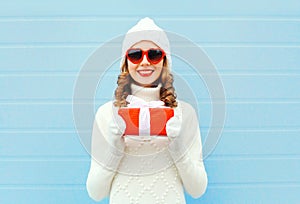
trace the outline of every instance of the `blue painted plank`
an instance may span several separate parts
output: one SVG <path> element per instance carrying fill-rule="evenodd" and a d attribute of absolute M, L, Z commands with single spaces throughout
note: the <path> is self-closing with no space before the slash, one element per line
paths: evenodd
<path fill-rule="evenodd" d="M 235 47 L 203 47 L 204 50 L 216 66 L 217 70 L 223 72 L 225 71 L 234 73 L 244 71 L 257 73 L 264 72 L 281 72 L 286 73 L 291 70 L 296 71 L 299 73 L 300 61 L 298 56 L 300 55 L 300 47 L 278 46 L 271 46 L 263 45 L 257 44 L 259 45 L 253 47 L 244 45 L 239 46 Z"/>
<path fill-rule="evenodd" d="M 46 186 L 44 189 L 40 186 L 36 186 L 21 188 L 23 187 L 16 186 L 16 188 L 12 187 L 8 187 L 7 189 L 0 187 L 0 202 L 4 204 L 16 203 L 21 204 L 41 204 L 39 203 L 48 204 L 54 203 L 58 204 L 73 203 L 77 203 L 96 204 L 94 203 L 103 204 L 108 204 L 108 199 L 104 200 L 101 202 L 96 202 L 89 198 L 87 192 L 84 187 L 68 186 L 60 187 L 56 188 L 51 186 Z"/>
<path fill-rule="evenodd" d="M 243 71 L 256 73 L 265 72 L 276 72 L 285 73 L 289 71 L 299 71 L 300 63 L 299 57 L 300 55 L 300 47 L 264 47 L 263 45 L 259 45 L 256 47 L 224 47 L 220 46 L 212 47 L 199 45 L 207 54 L 216 66 L 216 68 L 220 73 L 229 72 L 234 73 Z M 79 72 L 82 66 L 91 54 L 100 46 L 100 45 L 80 46 L 64 47 L 63 45 L 56 47 L 49 47 L 45 46 L 37 47 L 0 47 L 0 54 L 1 58 L 0 63 L 0 68 L 1 72 L 20 72 L 26 74 L 33 72 Z M 180 72 L 187 71 L 188 65 L 175 57 L 173 57 L 173 68 Z M 117 62 L 111 69 L 113 69 L 117 72 L 119 66 Z"/>
<path fill-rule="evenodd" d="M 25 73 L 36 72 L 51 72 L 55 71 L 60 72 L 75 71 L 79 71 L 82 65 L 93 51 L 97 47 L 65 47 L 28 47 L 22 48 L 14 47 L 10 48 L 6 47 L 0 47 L 0 51 L 1 59 L 0 64 L 1 72 L 21 72 Z"/>
<path fill-rule="evenodd" d="M 222 187 L 209 186 L 204 196 L 199 199 L 187 199 L 189 204 L 199 204 L 203 203 L 222 204 L 230 204 L 253 203 L 271 204 L 274 203 L 284 203 L 289 202 L 287 203 L 297 204 L 300 200 L 298 194 L 300 190 L 300 185 L 280 185 L 255 185 L 249 186 L 245 185 L 241 186 L 240 185 L 234 186 L 228 185 L 220 186 Z"/>
<path fill-rule="evenodd" d="M 14 132 L 12 131 L 0 132 L 0 155 L 2 158 L 19 157 L 40 157 L 44 158 L 51 157 L 64 157 L 68 156 L 73 157 L 82 157 L 89 156 L 77 133 L 72 131 L 66 132 L 63 131 L 57 132 L 49 130 L 48 132 L 26 132 L 22 131 Z M 224 130 L 215 148 L 210 157 L 235 156 L 260 156 L 264 157 L 269 156 L 279 156 L 300 155 L 299 143 L 300 144 L 299 130 L 295 130 L 291 131 L 285 130 L 255 131 L 249 131 L 245 130 L 233 131 Z M 208 129 L 206 128 L 201 129 L 202 142 L 204 146 L 207 137 Z"/>
<path fill-rule="evenodd" d="M 203 197 L 198 199 L 194 199 L 187 195 L 186 196 L 187 204 L 200 204 L 204 203 L 221 204 L 259 203 L 269 204 L 274 203 L 286 203 L 287 200 L 291 204 L 295 204 L 299 203 L 299 199 L 298 192 L 300 191 L 300 187 L 296 185 L 294 186 L 285 185 L 265 186 L 261 185 L 249 186 L 246 185 L 242 186 L 212 186 L 209 185 Z M 84 186 L 71 188 L 69 187 L 60 187 L 54 188 L 50 186 L 48 187 L 42 188 L 38 186 L 30 188 L 24 188 L 20 187 L 10 188 L 1 188 L 0 193 L 0 199 L 1 203 L 38 204 L 42 203 L 46 204 L 59 203 L 57 204 L 70 203 L 91 203 L 108 204 L 108 199 L 106 199 L 101 202 L 93 202 L 88 196 Z"/>
<path fill-rule="evenodd" d="M 28 76 L 24 75 L 14 76 L 0 76 L 0 92 L 5 94 L 1 98 L 1 100 L 28 100 L 33 101 L 38 99 L 61 100 L 68 100 L 72 99 L 73 95 L 74 84 L 76 81 L 76 76 L 54 75 L 49 74 L 45 74 L 34 76 L 29 74 Z"/>
<path fill-rule="evenodd" d="M 273 157 L 266 158 L 252 157 L 254 158 L 240 157 L 238 158 L 230 157 L 224 158 L 209 158 L 205 160 L 205 164 L 208 175 L 209 184 L 224 184 L 229 183 L 238 184 L 251 183 L 249 184 L 268 183 L 297 183 L 299 186 L 300 180 L 300 176 L 299 172 L 300 168 L 300 157 L 273 158 Z M 3 164 L 0 169 L 1 177 L 0 184 L 5 185 L 81 185 L 85 184 L 89 168 L 90 160 L 86 157 L 81 159 L 68 159 L 62 158 L 61 160 L 57 159 L 34 159 L 28 158 L 5 160 L 0 161 Z"/>
<path fill-rule="evenodd" d="M 252 20 L 239 20 L 235 21 L 229 20 L 205 20 L 196 18 L 191 20 L 182 19 L 168 20 L 162 20 L 157 22 L 161 27 L 168 31 L 177 33 L 197 43 L 257 43 L 300 43 L 300 21 Z M 105 19 L 81 21 L 79 20 L 58 20 L 18 21 L 0 21 L 1 32 L 0 41 L 2 44 L 13 43 L 22 44 L 57 43 L 61 45 L 71 43 L 98 43 L 105 42 L 111 39 L 126 33 L 128 29 L 132 27 L 136 21 L 126 19 Z M 18 33 L 22 33 L 21 37 Z"/>
<path fill-rule="evenodd" d="M 179 73 L 175 76 L 184 80 L 191 89 L 198 99 L 200 101 L 207 99 L 211 99 L 212 96 L 209 93 L 209 89 L 213 88 L 212 85 L 216 78 L 219 78 L 222 82 L 225 96 L 229 103 L 238 101 L 247 102 L 255 101 L 256 102 L 262 102 L 269 101 L 274 102 L 287 99 L 294 100 L 299 102 L 300 94 L 296 87 L 300 87 L 300 75 L 296 74 L 259 74 L 255 73 L 243 74 L 220 74 L 218 77 L 214 75 L 204 74 L 200 75 L 192 74 L 185 74 Z M 180 88 L 181 84 L 176 84 L 176 77 L 175 80 L 175 85 Z M 210 81 L 210 87 L 206 87 L 205 84 L 209 84 Z M 222 95 L 215 97 L 221 99 Z M 184 92 L 181 93 L 184 95 Z M 178 95 L 180 96 L 180 92 Z"/>
<path fill-rule="evenodd" d="M 283 15 L 291 16 L 295 15 L 299 15 L 300 9 L 299 10 L 300 5 L 298 1 L 294 0 L 284 1 L 276 0 L 272 1 L 272 5 L 268 0 L 260 1 L 242 2 L 237 0 L 225 1 L 219 1 L 215 0 L 209 1 L 199 0 L 201 1 L 178 2 L 175 4 L 170 1 L 163 1 L 156 0 L 146 6 L 143 2 L 139 2 L 123 1 L 118 2 L 118 7 L 113 1 L 100 1 L 92 0 L 87 3 L 84 1 L 72 1 L 68 0 L 62 2 L 57 0 L 44 2 L 37 2 L 32 0 L 24 2 L 20 0 L 15 0 L 13 1 L 5 1 L 1 3 L 0 12 L 1 16 L 84 16 L 101 16 L 105 15 L 112 16 L 148 16 L 174 16 L 179 17 L 183 16 L 208 15 L 208 16 L 217 15 L 223 16 L 226 15 L 233 16 L 238 15 L 242 16 L 259 15 L 263 16 L 274 15 L 282 16 Z"/>
<path fill-rule="evenodd" d="M 231 183 L 235 184 L 240 183 L 272 183 L 277 182 L 298 183 L 299 185 L 300 177 L 299 171 L 300 169 L 300 160 L 299 156 L 293 157 L 289 157 L 289 156 L 281 158 L 276 156 L 272 157 L 272 156 L 264 158 L 259 156 L 255 157 L 250 156 L 249 158 L 247 157 L 238 156 L 233 158 L 229 157 L 224 157 L 216 158 L 210 157 L 205 161 L 206 169 L 208 173 L 208 178 L 211 184 L 223 183 Z"/>
<path fill-rule="evenodd" d="M 299 146 L 300 142 L 300 138 L 299 134 L 300 130 L 296 130 L 290 131 L 284 129 L 282 130 L 256 131 L 248 131 L 244 130 L 234 131 L 224 131 L 219 140 L 211 156 L 226 156 L 230 155 L 241 156 L 245 156 L 249 155 L 253 156 L 257 156 L 261 155 L 262 157 L 268 155 L 280 156 L 289 155 L 300 155 L 300 150 Z M 203 136 L 205 136 L 207 132 L 203 132 Z"/>
<path fill-rule="evenodd" d="M 226 121 L 225 128 L 235 128 L 233 127 L 243 128 L 243 127 L 252 129 L 256 130 L 262 128 L 286 129 L 299 127 L 299 118 L 297 113 L 300 109 L 299 103 L 294 103 L 288 104 L 290 103 L 274 104 L 270 103 L 262 104 L 250 103 L 240 104 L 227 104 L 227 116 Z"/>
<path fill-rule="evenodd" d="M 0 75 L 0 100 L 5 101 L 24 101 L 33 102 L 37 100 L 46 100 L 54 102 L 65 101 L 71 101 L 73 97 L 77 76 L 76 74 L 50 74 L 29 74 L 7 75 Z M 224 74 L 219 75 L 224 87 L 227 101 L 244 101 L 285 100 L 298 100 L 300 103 L 300 93 L 296 87 L 300 87 L 300 75 L 292 74 L 265 75 L 253 74 Z M 181 100 L 194 96 L 200 101 L 210 101 L 210 96 L 204 80 L 200 77 L 210 76 L 206 74 L 199 75 L 174 72 L 175 82 L 174 84 L 178 95 Z M 95 74 L 90 73 L 86 78 L 87 82 L 93 80 L 99 81 L 98 88 L 95 83 L 96 95 L 90 97 L 95 97 L 96 100 L 110 100 L 114 98 L 114 91 L 117 85 L 117 72 L 111 71 L 106 73 L 100 78 L 95 77 Z M 186 92 L 188 87 L 191 93 L 190 97 Z"/>
<path fill-rule="evenodd" d="M 55 129 L 73 128 L 72 121 L 73 116 L 72 115 L 72 105 L 42 105 L 38 104 L 26 105 L 14 104 L 16 105 L 10 104 L 12 105 L 1 105 L 0 114 L 0 129 L 10 128 L 17 129 L 23 128 L 28 129 L 34 128 Z"/>
<path fill-rule="evenodd" d="M 88 154 L 84 147 L 81 143 L 80 139 L 76 132 L 47 132 L 26 132 L 0 132 L 0 155 L 2 158 L 7 157 L 48 157 L 71 156 L 87 156 Z"/>
<path fill-rule="evenodd" d="M 227 112 L 225 124 L 225 129 L 251 129 L 255 130 L 275 128 L 276 129 L 288 129 L 299 128 L 299 120 L 300 108 L 299 103 L 227 103 L 226 106 Z M 51 129 L 54 130 L 58 129 L 62 130 L 65 129 L 69 130 L 74 128 L 72 108 L 72 104 L 2 104 L 0 111 L 0 129 L 42 129 L 47 130 Z M 200 115 L 200 123 L 202 128 L 210 127 L 211 114 L 210 113 L 210 104 L 200 103 L 199 111 Z M 82 124 L 82 129 L 90 130 L 93 122 L 94 115 L 88 116 L 86 112 L 82 112 L 82 117 L 86 119 L 86 124 Z M 84 104 L 79 105 L 84 108 Z"/>
<path fill-rule="evenodd" d="M 1 166 L 0 170 L 1 174 L 1 185 L 37 185 L 35 184 L 42 185 L 46 184 L 49 185 L 74 185 L 85 184 L 89 168 L 89 162 L 87 158 L 81 161 L 79 160 L 75 161 L 63 159 L 60 161 L 48 159 L 42 159 L 34 161 L 30 158 L 23 160 L 23 161 L 17 158 L 12 161 L 1 161 Z"/>

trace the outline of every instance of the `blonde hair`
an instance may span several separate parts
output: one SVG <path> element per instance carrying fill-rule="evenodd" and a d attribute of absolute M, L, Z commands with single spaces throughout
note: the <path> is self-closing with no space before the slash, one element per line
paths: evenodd
<path fill-rule="evenodd" d="M 173 75 L 170 73 L 168 63 L 166 57 L 164 59 L 162 72 L 161 75 L 158 80 L 158 84 L 159 82 L 163 85 L 162 86 L 160 90 L 160 100 L 164 102 L 165 106 L 173 108 L 178 106 L 177 105 L 175 90 L 173 86 Z M 129 73 L 128 68 L 127 59 L 125 58 L 124 62 L 121 68 L 122 71 L 118 77 L 117 84 L 118 85 L 115 91 L 115 100 L 114 105 L 118 107 L 125 107 L 127 106 L 126 97 L 131 94 L 131 89 L 130 85 L 134 82 Z"/>

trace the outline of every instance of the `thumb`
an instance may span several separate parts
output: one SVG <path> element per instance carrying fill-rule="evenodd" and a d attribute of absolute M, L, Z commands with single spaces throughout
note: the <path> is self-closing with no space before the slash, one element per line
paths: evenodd
<path fill-rule="evenodd" d="M 125 133 L 126 124 L 122 117 L 121 117 L 118 115 L 116 115 L 109 125 L 110 128 L 112 133 L 116 135 L 123 135 L 124 131 Z"/>

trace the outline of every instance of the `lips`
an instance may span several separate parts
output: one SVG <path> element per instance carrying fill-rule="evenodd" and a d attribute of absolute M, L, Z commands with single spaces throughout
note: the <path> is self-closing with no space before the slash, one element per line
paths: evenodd
<path fill-rule="evenodd" d="M 148 69 L 144 69 L 146 70 L 137 70 L 137 72 L 138 72 L 140 76 L 145 77 L 147 77 L 151 76 L 154 71 L 155 70 Z"/>

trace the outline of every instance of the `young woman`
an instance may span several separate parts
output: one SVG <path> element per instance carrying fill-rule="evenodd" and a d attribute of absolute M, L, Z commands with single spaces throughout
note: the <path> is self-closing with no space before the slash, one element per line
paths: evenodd
<path fill-rule="evenodd" d="M 193 108 L 188 104 L 182 101 L 177 101 L 171 71 L 170 45 L 166 33 L 149 18 L 144 18 L 128 31 L 123 41 L 121 67 L 121 73 L 118 78 L 118 86 L 115 92 L 115 100 L 102 105 L 96 113 L 92 138 L 92 153 L 91 166 L 87 181 L 87 190 L 91 198 L 98 201 L 108 196 L 111 204 L 151 204 L 155 203 L 164 204 L 185 204 L 184 190 L 195 198 L 200 197 L 205 192 L 207 185 L 207 175 L 203 164 L 201 140 L 197 116 Z M 118 114 L 118 110 L 124 107 L 138 107 L 145 108 L 162 106 L 173 109 L 175 115 L 166 122 L 166 137 L 157 137 L 147 136 L 147 127 L 135 136 L 124 135 L 125 123 Z M 140 127 L 144 121 L 140 121 Z"/>

